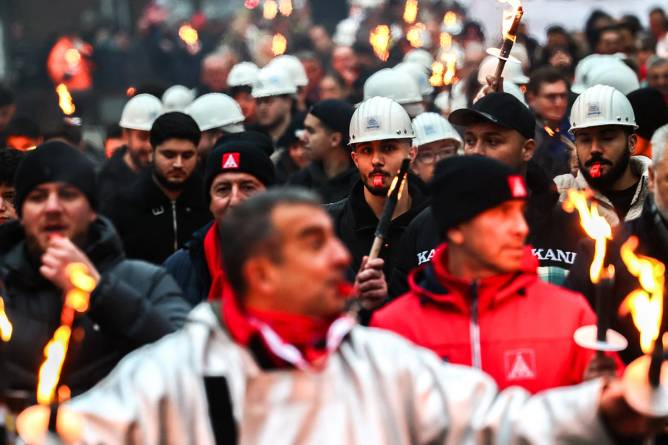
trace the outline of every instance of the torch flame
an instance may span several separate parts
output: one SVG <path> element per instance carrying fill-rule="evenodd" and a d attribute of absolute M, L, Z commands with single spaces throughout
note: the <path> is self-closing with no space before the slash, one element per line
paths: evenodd
<path fill-rule="evenodd" d="M 509 4 L 512 8 L 505 9 L 503 15 L 503 21 L 502 30 L 504 39 L 509 39 L 515 42 L 516 38 L 516 29 L 512 29 L 516 21 L 518 25 L 520 20 L 523 14 L 523 9 L 520 0 L 499 0 L 500 3 L 505 3 Z"/>
<path fill-rule="evenodd" d="M 546 124 L 544 127 L 545 132 L 551 137 L 553 137 L 556 133 L 555 131 Z"/>
<path fill-rule="evenodd" d="M 280 12 L 283 16 L 290 16 L 293 11 L 293 9 L 292 0 L 280 0 L 280 2 L 278 8 Z"/>
<path fill-rule="evenodd" d="M 73 102 L 72 97 L 67 87 L 64 83 L 61 83 L 56 86 L 56 93 L 58 94 L 59 102 L 59 106 L 65 115 L 71 115 L 77 110 Z"/>
<path fill-rule="evenodd" d="M 4 302 L 3 298 L 0 296 L 0 339 L 5 342 L 8 342 L 11 338 L 13 330 L 13 327 L 5 311 Z"/>
<path fill-rule="evenodd" d="M 456 13 L 452 11 L 447 11 L 449 12 L 446 12 L 443 18 L 443 22 L 446 26 L 450 27 L 456 24 L 458 19 Z"/>
<path fill-rule="evenodd" d="M 454 83 L 456 79 L 455 74 L 456 76 L 456 72 L 457 54 L 447 53 L 443 57 L 446 62 L 446 71 L 443 76 L 443 81 L 444 85 L 450 85 Z"/>
<path fill-rule="evenodd" d="M 415 25 L 411 26 L 409 30 L 407 31 L 406 38 L 409 42 L 411 46 L 415 48 L 419 48 L 423 46 L 422 34 L 426 28 L 424 24 L 420 23 L 416 23 Z"/>
<path fill-rule="evenodd" d="M 266 0 L 264 4 L 263 13 L 263 17 L 267 20 L 272 20 L 277 16 L 278 10 L 278 6 L 275 0 Z"/>
<path fill-rule="evenodd" d="M 446 32 L 442 32 L 440 35 L 440 40 L 439 38 L 441 48 L 446 50 L 451 48 L 452 46 L 452 35 Z"/>
<path fill-rule="evenodd" d="M 276 33 L 273 37 L 271 46 L 273 55 L 276 56 L 284 54 L 287 48 L 287 41 L 285 37 L 280 33 Z"/>
<path fill-rule="evenodd" d="M 256 8 L 259 4 L 259 0 L 245 0 L 244 5 L 247 9 L 252 9 Z"/>
<path fill-rule="evenodd" d="M 445 66 L 442 62 L 436 61 L 432 63 L 432 74 L 429 80 L 432 86 L 437 87 L 443 86 L 443 78 Z"/>
<path fill-rule="evenodd" d="M 198 31 L 189 24 L 184 24 L 179 28 L 178 33 L 179 36 L 183 42 L 190 46 L 198 45 L 199 40 Z"/>
<path fill-rule="evenodd" d="M 631 236 L 621 247 L 620 254 L 623 261 L 630 273 L 638 279 L 641 287 L 630 292 L 622 304 L 620 311 L 623 315 L 631 313 L 633 321 L 640 333 L 640 339 L 641 347 L 644 353 L 650 353 L 659 335 L 662 321 L 665 275 L 665 266 L 662 262 L 650 257 L 634 254 L 638 244 L 637 236 Z"/>
<path fill-rule="evenodd" d="M 389 49 L 391 37 L 390 32 L 390 28 L 386 25 L 377 25 L 371 32 L 369 38 L 369 42 L 373 48 L 374 52 L 379 59 L 383 61 L 387 61 L 389 54 Z"/>
<path fill-rule="evenodd" d="M 72 68 L 76 68 L 81 61 L 81 53 L 75 48 L 70 48 L 65 51 L 64 56 L 66 63 Z"/>
<path fill-rule="evenodd" d="M 414 23 L 417 17 L 418 9 L 418 0 L 406 0 L 403 18 L 406 23 L 410 24 Z"/>
<path fill-rule="evenodd" d="M 587 202 L 588 193 L 584 191 L 573 190 L 569 190 L 567 199 L 564 203 L 564 210 L 570 213 L 577 209 L 579 214 L 581 226 L 589 237 L 595 241 L 595 251 L 590 270 L 590 279 L 595 285 L 600 280 L 606 253 L 606 240 L 612 239 L 612 230 L 605 218 L 599 215 L 596 203 L 592 203 L 590 209 Z"/>

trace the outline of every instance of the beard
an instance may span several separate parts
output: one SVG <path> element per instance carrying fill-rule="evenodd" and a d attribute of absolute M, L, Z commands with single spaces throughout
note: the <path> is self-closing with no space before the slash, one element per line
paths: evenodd
<path fill-rule="evenodd" d="M 364 186 L 372 195 L 377 196 L 387 196 L 390 188 L 391 181 L 386 181 L 389 183 L 386 185 L 374 185 L 373 176 L 381 174 L 387 178 L 391 179 L 390 175 L 385 172 L 381 170 L 373 170 L 367 177 L 363 182 Z"/>
<path fill-rule="evenodd" d="M 606 190 L 609 188 L 622 176 L 629 164 L 631 155 L 630 150 L 626 149 L 620 159 L 615 164 L 608 160 L 598 153 L 594 154 L 584 165 L 579 159 L 578 162 L 580 170 L 590 186 L 594 189 L 599 190 Z M 605 174 L 596 177 L 591 175 L 590 168 L 596 164 L 611 165 L 610 170 Z"/>
<path fill-rule="evenodd" d="M 178 191 L 183 189 L 187 179 L 177 182 L 171 181 L 164 176 L 161 172 L 154 168 L 153 171 L 153 176 L 160 186 L 168 190 L 173 191 Z"/>

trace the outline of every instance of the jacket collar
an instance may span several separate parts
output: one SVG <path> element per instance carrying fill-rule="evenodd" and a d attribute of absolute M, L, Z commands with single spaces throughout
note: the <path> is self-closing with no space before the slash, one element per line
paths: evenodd
<path fill-rule="evenodd" d="M 179 204 L 186 204 L 195 207 L 201 207 L 205 208 L 203 185 L 199 173 L 195 170 L 191 176 L 187 180 L 181 193 L 175 201 Z M 171 203 L 170 199 L 166 196 L 153 177 L 152 169 L 149 168 L 142 172 L 139 180 L 142 185 L 142 189 L 145 190 L 146 196 L 144 203 L 147 209 L 153 208 L 157 205 L 162 204 L 166 205 Z"/>

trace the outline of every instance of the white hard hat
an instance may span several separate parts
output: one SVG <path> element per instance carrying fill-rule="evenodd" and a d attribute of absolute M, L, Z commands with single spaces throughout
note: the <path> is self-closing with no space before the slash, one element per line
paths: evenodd
<path fill-rule="evenodd" d="M 243 126 L 244 116 L 238 103 L 228 95 L 220 93 L 209 93 L 197 98 L 185 111 L 195 120 L 201 131 L 205 131 L 218 128 L 222 128 L 226 132 L 231 133 L 243 131 Z"/>
<path fill-rule="evenodd" d="M 384 97 L 373 97 L 361 103 L 352 116 L 349 129 L 350 140 L 349 145 L 365 142 L 392 139 L 401 139 L 408 138 L 413 139 L 415 135 L 410 118 L 402 106 L 390 98 Z"/>
<path fill-rule="evenodd" d="M 439 114 L 431 112 L 426 112 L 417 116 L 413 121 L 413 126 L 415 133 L 414 145 L 418 147 L 435 141 L 450 139 L 455 140 L 461 145 L 463 142 L 460 135 L 448 121 L 448 120 Z"/>
<path fill-rule="evenodd" d="M 429 80 L 428 72 L 423 66 L 416 62 L 403 62 L 396 65 L 393 69 L 405 72 L 411 76 L 418 84 L 422 96 L 428 96 L 433 93 L 434 89 Z"/>
<path fill-rule="evenodd" d="M 423 101 L 418 84 L 409 74 L 401 71 L 388 68 L 384 68 L 371 75 L 365 82 L 363 88 L 364 96 L 364 100 L 377 96 L 390 98 L 402 105 Z"/>
<path fill-rule="evenodd" d="M 252 86 L 258 77 L 259 69 L 254 63 L 245 61 L 235 64 L 230 71 L 227 78 L 227 83 L 229 87 L 246 86 Z"/>
<path fill-rule="evenodd" d="M 631 104 L 624 94 L 612 87 L 605 85 L 596 85 L 587 89 L 577 98 L 572 107 L 570 117 L 571 126 L 569 130 L 572 134 L 576 129 L 610 125 L 627 126 L 636 129 L 635 115 Z"/>
<path fill-rule="evenodd" d="M 146 131 L 150 131 L 151 127 L 156 118 L 163 113 L 162 102 L 156 97 L 149 94 L 138 94 L 128 101 L 123 109 L 119 125 L 122 128 Z"/>
<path fill-rule="evenodd" d="M 506 62 L 506 63 L 502 72 L 502 76 L 504 80 L 508 80 L 516 84 L 525 84 L 529 82 L 529 78 L 524 73 L 520 64 L 519 64 L 510 60 Z M 487 85 L 486 77 L 495 75 L 498 59 L 493 56 L 489 55 L 480 63 L 477 80 L 480 84 Z"/>
<path fill-rule="evenodd" d="M 356 35 L 360 25 L 359 21 L 352 17 L 348 17 L 337 24 L 336 29 L 334 35 L 332 39 L 336 45 L 347 46 L 351 46 L 355 43 Z"/>
<path fill-rule="evenodd" d="M 268 66 L 274 66 L 285 71 L 298 87 L 302 87 L 308 85 L 308 80 L 304 66 L 298 58 L 292 55 L 281 55 L 274 58 L 269 62 Z"/>
<path fill-rule="evenodd" d="M 251 95 L 256 98 L 284 95 L 292 95 L 297 93 L 297 87 L 287 72 L 274 65 L 268 65 L 260 70 L 257 78 L 253 86 Z"/>
<path fill-rule="evenodd" d="M 426 50 L 418 48 L 410 50 L 404 55 L 403 62 L 413 62 L 418 64 L 424 67 L 426 69 L 430 71 L 434 60 L 431 53 Z"/>
<path fill-rule="evenodd" d="M 195 96 L 193 91 L 182 85 L 173 85 L 164 92 L 161 99 L 164 112 L 175 111 L 183 111 L 194 100 Z"/>
<path fill-rule="evenodd" d="M 621 61 L 620 56 L 612 55 L 592 54 L 579 61 L 575 68 L 574 77 L 574 81 L 571 90 L 578 94 L 582 93 L 586 88 L 595 85 L 589 81 L 589 75 L 593 68 L 601 64 L 604 64 L 610 62 L 617 62 Z"/>
<path fill-rule="evenodd" d="M 524 105 L 528 107 L 524 94 L 519 87 L 519 86 L 514 83 L 504 79 L 503 84 L 503 91 L 512 95 L 520 101 Z"/>
<path fill-rule="evenodd" d="M 636 73 L 628 66 L 620 60 L 603 62 L 594 66 L 589 72 L 587 78 L 587 83 L 589 87 L 598 84 L 611 86 L 625 95 L 639 88 L 640 84 Z"/>

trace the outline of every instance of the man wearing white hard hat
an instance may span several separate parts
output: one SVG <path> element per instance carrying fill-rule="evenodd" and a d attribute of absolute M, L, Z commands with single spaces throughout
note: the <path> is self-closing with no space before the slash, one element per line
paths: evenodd
<path fill-rule="evenodd" d="M 417 154 L 411 166 L 412 171 L 423 181 L 428 184 L 431 180 L 436 162 L 442 159 L 456 155 L 463 142 L 461 136 L 447 120 L 439 114 L 430 112 L 419 114 L 413 121 L 413 125 L 416 136 L 412 144 L 417 147 Z"/>
<path fill-rule="evenodd" d="M 109 201 L 121 187 L 125 187 L 136 179 L 139 172 L 151 162 L 152 156 L 152 149 L 149 138 L 149 133 L 154 121 L 163 111 L 160 99 L 149 94 L 138 94 L 129 100 L 123 109 L 119 125 L 122 130 L 123 138 L 126 142 L 125 146 L 117 149 L 101 170 L 98 177 L 98 197 L 101 203 Z"/>
<path fill-rule="evenodd" d="M 255 115 L 256 103 L 255 98 L 251 95 L 253 85 L 257 79 L 259 73 L 259 69 L 253 62 L 240 62 L 232 67 L 227 79 L 227 83 L 229 88 L 229 94 L 239 105 L 245 118 L 246 126 L 255 123 Z"/>
<path fill-rule="evenodd" d="M 594 198 L 598 204 L 599 212 L 611 225 L 616 226 L 621 222 L 633 219 L 640 215 L 643 203 L 648 192 L 648 167 L 651 161 L 643 156 L 632 156 L 637 142 L 635 117 L 631 103 L 623 94 L 610 86 L 596 85 L 584 91 L 573 104 L 570 117 L 570 132 L 574 135 L 579 167 L 578 175 L 567 174 L 555 177 L 562 199 L 566 199 L 568 189 L 575 188 L 581 190 L 590 188 L 594 190 Z"/>
<path fill-rule="evenodd" d="M 276 145 L 289 126 L 292 118 L 292 107 L 297 90 L 297 86 L 292 78 L 282 69 L 273 64 L 260 70 L 252 91 L 252 95 L 256 101 L 256 120 L 258 129 L 269 135 Z"/>
<path fill-rule="evenodd" d="M 267 66 L 275 67 L 276 69 L 281 70 L 287 74 L 297 87 L 296 100 L 296 107 L 298 111 L 305 112 L 307 107 L 306 102 L 306 87 L 309 82 L 306 71 L 303 64 L 296 56 L 285 54 L 271 60 Z"/>
<path fill-rule="evenodd" d="M 384 97 L 389 98 L 402 106 L 410 117 L 410 119 L 425 111 L 423 100 L 418 83 L 415 79 L 405 72 L 398 70 L 388 68 L 384 68 L 373 74 L 365 81 L 363 91 L 365 101 L 374 97 Z"/>
<path fill-rule="evenodd" d="M 163 106 L 163 112 L 178 111 L 184 111 L 188 105 L 192 103 L 195 97 L 194 91 L 182 85 L 173 85 L 165 90 L 161 99 Z"/>
<path fill-rule="evenodd" d="M 335 231 L 350 251 L 353 257 L 349 276 L 368 267 L 366 259 L 372 245 L 377 224 L 384 207 L 390 186 L 404 159 L 414 159 L 417 151 L 411 142 L 415 135 L 410 118 L 401 105 L 387 97 L 374 97 L 365 101 L 357 108 L 352 117 L 349 132 L 351 155 L 360 176 L 360 181 L 355 185 L 347 198 L 326 206 L 333 219 Z M 410 221 L 427 205 L 425 197 L 410 178 L 397 204 L 380 256 L 371 264 L 378 270 L 382 268 L 386 277 L 391 273 L 398 253 L 399 240 Z M 366 302 L 365 307 L 371 309 L 377 307 L 382 301 L 376 300 Z"/>
<path fill-rule="evenodd" d="M 186 108 L 185 112 L 193 118 L 202 132 L 201 136 L 197 149 L 198 155 L 202 164 L 218 139 L 225 134 L 236 133 L 244 131 L 244 117 L 241 108 L 237 102 L 226 94 L 218 93 L 208 93 L 196 99 L 191 105 Z"/>

